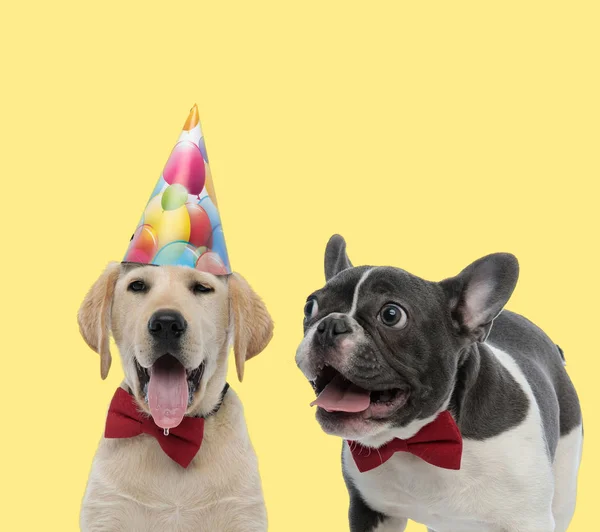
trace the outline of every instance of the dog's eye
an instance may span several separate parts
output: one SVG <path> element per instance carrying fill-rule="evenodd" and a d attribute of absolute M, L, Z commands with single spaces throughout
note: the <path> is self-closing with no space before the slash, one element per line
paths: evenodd
<path fill-rule="evenodd" d="M 318 311 L 318 304 L 316 300 L 317 299 L 309 299 L 306 303 L 304 309 L 304 314 L 306 319 L 310 319 L 315 317 Z"/>
<path fill-rule="evenodd" d="M 143 292 L 147 290 L 147 286 L 144 282 L 140 280 L 136 280 L 136 281 L 131 282 L 128 287 L 129 290 L 133 292 Z"/>
<path fill-rule="evenodd" d="M 379 313 L 379 318 L 382 323 L 387 326 L 399 329 L 403 328 L 407 322 L 407 315 L 403 308 L 398 305 L 390 303 L 383 306 Z"/>
<path fill-rule="evenodd" d="M 213 288 L 204 285 L 200 283 L 195 283 L 192 289 L 195 294 L 205 293 L 212 292 Z"/>

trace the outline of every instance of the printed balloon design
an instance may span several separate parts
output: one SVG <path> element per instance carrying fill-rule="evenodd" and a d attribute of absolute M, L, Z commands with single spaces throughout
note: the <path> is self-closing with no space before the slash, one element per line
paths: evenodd
<path fill-rule="evenodd" d="M 162 195 L 159 195 L 151 200 L 145 211 L 145 223 L 153 228 L 156 233 L 158 240 L 158 247 L 160 248 L 174 241 L 188 241 L 190 233 L 190 218 L 185 205 L 173 210 L 163 210 L 162 205 Z"/>
<path fill-rule="evenodd" d="M 204 187 L 206 174 L 205 163 L 200 150 L 197 145 L 190 141 L 184 140 L 176 144 L 164 169 L 163 176 L 166 182 L 171 185 L 175 184 L 179 184 L 184 186 L 191 195 L 199 195 Z"/>
<path fill-rule="evenodd" d="M 202 254 L 196 263 L 196 270 L 207 272 L 216 275 L 224 275 L 228 274 L 228 270 L 218 254 L 211 251 L 206 251 L 208 252 Z"/>
<path fill-rule="evenodd" d="M 208 216 L 212 227 L 215 228 L 221 224 L 219 213 L 215 205 L 212 200 L 209 196 L 206 196 L 200 200 L 199 205 L 204 209 Z"/>
<path fill-rule="evenodd" d="M 211 250 L 216 253 L 221 257 L 223 262 L 227 268 L 229 268 L 227 251 L 224 234 L 221 226 L 219 226 L 214 229 L 212 236 Z"/>
<path fill-rule="evenodd" d="M 164 188 L 168 186 L 163 177 L 161 176 L 151 195 L 149 199 L 149 201 L 155 197 L 157 195 L 162 192 Z"/>
<path fill-rule="evenodd" d="M 208 215 L 202 206 L 196 203 L 187 203 L 186 206 L 190 219 L 190 231 L 189 242 L 195 246 L 208 246 L 210 242 L 212 231 L 211 222 Z"/>
<path fill-rule="evenodd" d="M 199 146 L 199 148 L 203 157 L 207 164 L 209 162 L 208 159 L 205 143 L 204 138 L 205 137 L 201 137 L 198 142 Z"/>
<path fill-rule="evenodd" d="M 124 261 L 130 262 L 149 263 L 153 258 L 158 248 L 158 240 L 155 232 L 150 225 L 142 225 L 136 229 L 125 256 Z"/>
<path fill-rule="evenodd" d="M 212 201 L 215 206 L 217 206 L 217 200 L 216 195 L 213 184 L 211 171 L 209 166 L 207 163 L 206 167 L 206 171 L 205 188 L 206 192 Z"/>
<path fill-rule="evenodd" d="M 175 210 L 185 204 L 188 198 L 188 191 L 183 185 L 176 183 L 175 184 L 168 186 L 164 191 L 162 195 L 161 205 L 164 210 Z"/>
<path fill-rule="evenodd" d="M 201 253 L 197 248 L 184 241 L 175 241 L 163 247 L 157 254 L 154 259 L 153 263 L 157 265 L 172 265 L 185 266 L 194 268 L 198 261 Z"/>

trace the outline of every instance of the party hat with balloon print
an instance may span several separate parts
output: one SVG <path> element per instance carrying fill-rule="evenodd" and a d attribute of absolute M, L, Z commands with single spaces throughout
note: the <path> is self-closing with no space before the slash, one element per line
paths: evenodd
<path fill-rule="evenodd" d="M 157 265 L 181 265 L 219 275 L 231 273 L 222 227 L 197 106 L 193 106 L 185 123 L 181 134 L 150 197 L 139 223 L 131 239 L 123 261 Z"/>

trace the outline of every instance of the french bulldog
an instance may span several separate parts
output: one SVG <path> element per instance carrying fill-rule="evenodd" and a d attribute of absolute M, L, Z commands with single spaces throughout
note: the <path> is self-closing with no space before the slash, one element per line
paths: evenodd
<path fill-rule="evenodd" d="M 304 310 L 304 337 L 296 353 L 296 363 L 315 389 L 316 418 L 325 432 L 343 438 L 342 469 L 350 499 L 349 518 L 351 532 L 402 532 L 409 519 L 428 526 L 429 532 L 565 532 L 574 514 L 583 436 L 582 416 L 576 391 L 566 371 L 562 351 L 542 330 L 522 316 L 503 309 L 516 286 L 519 270 L 517 259 L 509 253 L 493 253 L 474 262 L 456 276 L 434 283 L 393 267 L 351 266 L 343 237 L 334 234 L 325 251 L 325 286 L 309 295 Z"/>

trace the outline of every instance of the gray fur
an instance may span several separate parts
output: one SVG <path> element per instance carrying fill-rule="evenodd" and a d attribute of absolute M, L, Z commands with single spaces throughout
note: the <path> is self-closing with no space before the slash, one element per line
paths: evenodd
<path fill-rule="evenodd" d="M 567 433 L 581 422 L 579 403 L 573 386 L 565 370 L 562 352 L 539 328 L 523 317 L 502 309 L 514 289 L 518 274 L 518 263 L 511 254 L 494 254 L 475 261 L 457 276 L 437 283 L 424 280 L 400 269 L 391 267 L 352 267 L 347 255 L 345 240 L 335 234 L 328 243 L 325 255 L 326 286 L 309 296 L 317 299 L 319 310 L 313 320 L 305 320 L 305 331 L 313 323 L 334 312 L 343 314 L 349 312 L 357 284 L 367 269 L 372 269 L 362 286 L 355 318 L 368 340 L 354 356 L 354 366 L 346 377 L 365 389 L 374 390 L 411 386 L 411 399 L 393 418 L 394 425 L 403 426 L 414 419 L 427 418 L 435 412 L 450 394 L 452 398 L 450 405 L 464 437 L 481 440 L 495 436 L 520 423 L 526 415 L 529 407 L 526 395 L 510 374 L 489 351 L 487 343 L 505 351 L 513 357 L 530 383 L 541 412 L 549 455 L 553 457 L 559 435 Z M 399 332 L 383 327 L 376 318 L 381 305 L 394 300 L 407 309 L 413 326 Z M 486 283 L 492 288 L 483 300 L 481 315 L 465 323 L 467 295 L 474 285 Z M 325 363 L 334 346 L 315 345 L 315 364 Z M 319 411 L 321 423 L 334 417 Z"/>
<path fill-rule="evenodd" d="M 334 235 L 328 243 L 325 258 L 326 285 L 309 296 L 319 302 L 317 315 L 305 319 L 305 330 L 332 313 L 347 314 L 351 308 L 357 285 L 370 269 L 361 286 L 350 334 L 360 333 L 362 339 L 352 356 L 353 364 L 344 374 L 347 379 L 368 390 L 375 391 L 409 387 L 411 391 L 409 401 L 385 421 L 401 428 L 416 419 L 429 418 L 450 397 L 449 406 L 465 439 L 484 440 L 496 436 L 523 422 L 530 407 L 527 395 L 509 372 L 492 353 L 488 346 L 493 346 L 509 354 L 519 366 L 531 387 L 540 410 L 549 459 L 553 460 L 558 438 L 581 424 L 581 413 L 576 392 L 565 370 L 562 350 L 540 329 L 524 317 L 503 309 L 517 283 L 518 263 L 512 255 L 503 253 L 487 256 L 473 263 L 455 277 L 437 283 L 424 280 L 398 268 L 386 267 L 353 267 L 346 253 L 346 244 L 342 237 Z M 367 506 L 355 487 L 346 479 L 349 493 L 351 530 L 372 530 L 386 518 Z M 399 331 L 385 327 L 377 318 L 380 308 L 391 301 L 407 310 L 411 325 Z M 310 372 L 326 364 L 337 348 L 335 341 L 326 344 L 315 340 L 311 348 L 311 360 L 307 362 Z M 317 418 L 325 429 L 344 424 L 344 417 L 318 409 Z"/>
<path fill-rule="evenodd" d="M 543 331 L 523 316 L 504 310 L 494 321 L 486 343 L 473 346 L 470 355 L 460 369 L 452 404 L 459 420 L 459 425 L 464 437 L 481 440 L 494 436 L 513 426 L 526 416 L 528 402 L 523 392 L 508 374 L 511 384 L 502 383 L 507 372 L 495 359 L 485 345 L 489 344 L 510 354 L 522 371 L 531 387 L 540 410 L 549 457 L 553 459 L 559 437 L 568 433 L 581 423 L 581 412 L 576 392 L 564 368 L 564 360 L 560 350 Z M 481 392 L 473 388 L 464 400 L 461 396 L 462 388 L 469 385 L 477 373 Z M 469 407 L 469 401 L 474 403 Z"/>
<path fill-rule="evenodd" d="M 497 346 L 511 354 L 527 378 L 539 405 L 547 436 L 553 433 L 555 441 L 558 437 L 569 433 L 572 429 L 581 424 L 581 411 L 576 391 L 564 367 L 564 360 L 561 349 L 538 327 L 526 318 L 505 310 L 494 323 L 488 343 Z M 555 429 L 558 420 L 559 434 Z"/>
<path fill-rule="evenodd" d="M 517 283 L 519 268 L 516 257 L 507 253 L 496 253 L 479 259 L 464 269 L 459 275 L 445 280 L 440 283 L 447 295 L 453 317 L 462 333 L 467 335 L 478 341 L 485 341 L 490 330 L 494 318 L 500 313 L 512 294 Z M 487 286 L 490 290 L 485 297 L 481 298 L 481 308 L 475 309 L 473 304 L 469 304 L 469 299 L 482 286 Z"/>
<path fill-rule="evenodd" d="M 352 367 L 345 369 L 344 377 L 366 390 L 410 389 L 409 401 L 384 421 L 400 428 L 413 421 L 430 417 L 450 398 L 449 406 L 465 439 L 484 440 L 498 435 L 521 423 L 525 418 L 530 407 L 527 395 L 509 372 L 492 353 L 488 346 L 493 346 L 509 354 L 519 366 L 531 387 L 540 410 L 549 459 L 553 460 L 559 436 L 569 432 L 581 423 L 581 413 L 576 392 L 565 370 L 563 353 L 541 329 L 520 315 L 502 310 L 513 291 L 518 278 L 518 264 L 515 257 L 506 253 L 490 255 L 473 263 L 455 277 L 439 282 L 430 282 L 393 267 L 352 267 L 343 238 L 335 234 L 328 244 L 325 256 L 326 285 L 309 296 L 318 302 L 318 313 L 305 319 L 305 333 L 314 324 L 333 313 L 347 314 L 351 309 L 356 286 L 367 271 L 371 270 L 362 282 L 349 334 L 361 337 L 352 355 Z M 350 530 L 371 530 L 386 518 L 367 507 L 354 486 L 346 480 L 351 500 L 350 521 L 362 524 Z M 306 366 L 309 372 L 316 373 L 336 355 L 337 341 L 325 344 L 314 339 Z M 384 326 L 377 318 L 380 308 L 390 302 L 400 305 L 409 315 L 409 325 L 401 331 Z M 317 418 L 327 432 L 339 433 L 345 421 L 345 416 L 318 409 Z"/>
<path fill-rule="evenodd" d="M 525 419 L 530 405 L 525 393 L 505 367 L 500 364 L 485 344 L 476 344 L 469 349 L 458 369 L 452 399 L 449 406 L 465 439 L 483 440 L 496 436 L 517 425 Z"/>
<path fill-rule="evenodd" d="M 477 439 L 489 438 L 519 423 L 526 414 L 528 406 L 526 396 L 508 372 L 486 349 L 484 345 L 471 341 L 470 332 L 465 331 L 466 339 L 456 331 L 446 293 L 439 284 L 426 281 L 397 268 L 379 267 L 373 269 L 361 287 L 361 294 L 355 318 L 365 331 L 368 342 L 361 347 L 355 358 L 355 364 L 346 377 L 365 389 L 374 390 L 411 386 L 410 401 L 394 416 L 393 423 L 401 427 L 413 420 L 426 418 L 435 413 L 449 396 L 453 394 L 452 408 L 457 410 L 457 420 L 466 437 Z M 317 321 L 333 312 L 348 313 L 357 283 L 369 267 L 343 269 L 329 281 L 324 288 L 310 295 L 318 300 L 319 312 L 313 320 Z M 376 319 L 379 308 L 391 300 L 397 301 L 407 308 L 415 326 L 413 330 L 397 332 L 384 327 Z M 332 346 L 314 345 L 316 364 L 320 360 L 326 361 Z M 334 416 L 318 410 L 319 422 L 330 422 Z M 373 356 L 379 361 L 375 368 L 370 367 Z M 497 394 L 488 394 L 491 389 L 497 390 Z M 306 329 L 313 322 L 305 322 Z"/>
<path fill-rule="evenodd" d="M 325 276 L 327 281 L 342 271 L 352 267 L 352 265 L 346 253 L 346 241 L 339 235 L 333 235 L 328 242 L 326 249 L 324 262 L 325 272 Z"/>
<path fill-rule="evenodd" d="M 380 524 L 386 520 L 386 516 L 372 509 L 368 506 L 351 480 L 343 470 L 343 476 L 349 495 L 349 509 L 348 513 L 350 532 L 373 532 Z"/>

